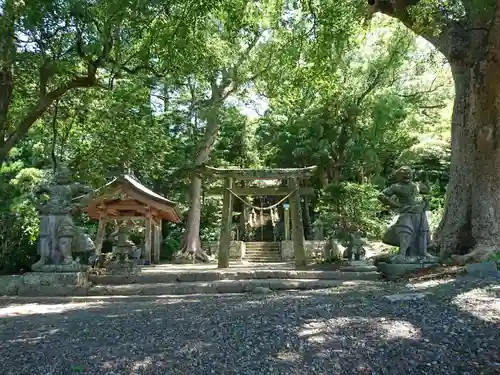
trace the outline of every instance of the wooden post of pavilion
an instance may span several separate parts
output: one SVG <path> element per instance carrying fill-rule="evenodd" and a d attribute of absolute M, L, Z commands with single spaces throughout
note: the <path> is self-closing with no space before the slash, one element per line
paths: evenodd
<path fill-rule="evenodd" d="M 162 223 L 161 218 L 155 227 L 154 234 L 154 262 L 157 264 L 161 263 L 160 262 L 160 256 L 162 237 Z"/>
<path fill-rule="evenodd" d="M 291 222 L 295 262 L 296 268 L 303 268 L 307 266 L 307 258 L 305 252 L 305 242 L 301 208 L 300 199 L 300 194 L 298 190 L 291 194 L 290 200 Z M 299 186 L 296 178 L 292 178 L 288 180 L 289 187 L 292 189 L 298 189 Z"/>
<path fill-rule="evenodd" d="M 232 211 L 233 201 L 231 192 L 227 189 L 232 189 L 233 183 L 233 178 L 227 177 L 224 185 L 225 189 L 223 193 L 223 205 L 221 227 L 219 240 L 218 259 L 218 268 L 229 268 L 229 258 L 231 239 Z"/>
<path fill-rule="evenodd" d="M 104 213 L 101 212 L 99 216 L 99 220 L 98 229 L 95 242 L 94 244 L 96 249 L 96 253 L 98 257 L 100 255 L 102 251 L 102 247 L 105 234 L 106 219 Z"/>
<path fill-rule="evenodd" d="M 150 212 L 146 212 L 145 225 L 145 240 L 144 244 L 145 248 L 145 260 L 147 264 L 151 264 L 152 260 L 152 240 L 152 221 Z"/>

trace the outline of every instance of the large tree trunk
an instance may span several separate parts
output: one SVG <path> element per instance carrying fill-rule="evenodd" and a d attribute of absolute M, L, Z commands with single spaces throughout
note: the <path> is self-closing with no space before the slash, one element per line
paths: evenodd
<path fill-rule="evenodd" d="M 201 203 L 202 183 L 201 177 L 194 175 L 191 180 L 190 197 L 190 208 L 188 213 L 185 237 L 181 248 L 178 257 L 188 256 L 192 256 L 196 259 L 203 261 L 208 261 L 209 259 L 205 252 L 202 249 L 199 235 L 200 231 Z"/>
<path fill-rule="evenodd" d="M 16 52 L 15 43 L 15 26 L 14 5 L 12 1 L 8 0 L 3 2 L 2 13 L 0 16 L 0 167 L 6 158 L 9 151 L 5 149 L 5 144 L 8 132 L 8 115 L 13 93 L 13 66 Z"/>
<path fill-rule="evenodd" d="M 445 213 L 436 237 L 442 258 L 455 253 L 454 260 L 459 264 L 473 259 L 478 260 L 486 258 L 500 247 L 500 95 L 500 83 L 499 79 L 500 61 L 495 54 L 499 52 L 491 48 L 480 61 L 468 66 L 452 65 L 456 91 L 456 96 L 452 124 L 452 156 L 449 183 Z"/>
<path fill-rule="evenodd" d="M 190 256 L 205 262 L 210 260 L 201 247 L 200 234 L 201 204 L 202 181 L 200 177 L 196 174 L 192 176 L 190 192 L 190 207 L 187 220 L 185 237 L 180 250 L 177 255 L 179 257 Z M 212 87 L 212 95 L 206 115 L 207 126 L 205 132 L 203 144 L 196 158 L 195 164 L 197 167 L 205 164 L 209 159 L 210 154 L 218 135 L 219 127 L 219 113 L 221 104 L 221 89 L 214 84 Z"/>
<path fill-rule="evenodd" d="M 432 14 L 435 28 L 426 28 L 414 23 L 408 5 L 419 5 L 419 0 L 367 0 L 371 13 L 380 12 L 399 19 L 409 28 L 420 34 L 436 47 L 448 60 L 452 69 L 456 92 L 452 123 L 452 152 L 449 183 L 444 215 L 434 238 L 442 259 L 451 255 L 455 262 L 461 264 L 473 260 L 484 260 L 494 253 L 500 253 L 500 73 L 500 1 L 496 0 L 496 12 L 492 14 L 484 8 L 472 12 L 472 6 L 466 6 L 464 16 L 459 22 L 438 6 Z M 440 33 L 435 31 L 441 27 Z"/>

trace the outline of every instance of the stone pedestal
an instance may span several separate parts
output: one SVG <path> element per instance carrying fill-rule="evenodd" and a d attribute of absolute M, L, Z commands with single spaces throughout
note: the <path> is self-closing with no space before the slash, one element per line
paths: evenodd
<path fill-rule="evenodd" d="M 88 269 L 88 265 L 80 264 L 76 262 L 69 264 L 59 264 L 33 265 L 32 268 L 36 273 L 67 273 L 84 272 Z"/>
<path fill-rule="evenodd" d="M 89 287 L 88 272 L 33 272 L 22 275 L 0 276 L 0 295 L 8 295 L 31 296 L 35 297 L 42 296 L 82 296 L 86 295 Z"/>
<path fill-rule="evenodd" d="M 440 264 L 436 262 L 425 262 L 403 263 L 389 263 L 381 262 L 376 265 L 378 273 L 385 278 L 389 280 L 396 280 L 402 277 L 407 274 L 412 273 L 418 270 L 435 268 L 440 266 Z"/>
<path fill-rule="evenodd" d="M 304 245 L 305 245 L 306 258 L 310 259 L 315 258 L 318 254 L 322 253 L 327 242 L 326 240 L 318 241 L 315 240 L 311 241 L 306 240 Z M 282 261 L 286 261 L 294 259 L 293 241 L 281 241 L 280 245 Z"/>
<path fill-rule="evenodd" d="M 246 250 L 246 246 L 245 242 L 241 241 L 231 241 L 229 249 L 229 258 L 232 260 L 240 260 L 244 259 Z M 210 241 L 202 243 L 202 248 L 205 250 L 210 249 L 213 255 L 218 256 L 219 241 Z"/>
<path fill-rule="evenodd" d="M 107 264 L 103 269 L 99 269 L 99 274 L 110 275 L 139 275 L 142 271 L 137 262 L 133 260 L 125 261 L 119 263 L 111 263 Z"/>
<path fill-rule="evenodd" d="M 486 277 L 497 273 L 499 269 L 495 261 L 489 261 L 488 262 L 472 263 L 466 264 L 466 270 L 469 274 L 480 277 Z"/>

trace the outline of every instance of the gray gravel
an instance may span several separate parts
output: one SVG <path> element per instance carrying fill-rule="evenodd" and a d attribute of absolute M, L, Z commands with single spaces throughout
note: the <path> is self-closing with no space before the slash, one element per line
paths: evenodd
<path fill-rule="evenodd" d="M 59 299 L 37 301 L 19 300 L 0 300 L 0 375 L 115 374 L 186 374 L 193 375 L 216 374 L 264 375 L 269 374 L 390 374 L 447 374 L 500 374 L 500 288 L 498 280 L 476 280 L 468 278 L 450 283 L 431 283 L 405 286 L 394 284 L 350 286 L 328 290 L 236 295 L 198 295 L 182 297 L 77 300 Z M 383 296 L 407 291 L 428 293 L 425 297 L 417 300 L 392 302 Z"/>

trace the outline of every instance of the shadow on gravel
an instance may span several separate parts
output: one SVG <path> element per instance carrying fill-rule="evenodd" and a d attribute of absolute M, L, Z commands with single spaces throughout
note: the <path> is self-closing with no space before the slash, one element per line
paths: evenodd
<path fill-rule="evenodd" d="M 274 374 L 434 374 L 500 374 L 500 315 L 498 282 L 463 280 L 430 286 L 418 291 L 429 294 L 421 300 L 392 302 L 382 296 L 406 289 L 396 284 L 374 285 L 361 284 L 320 291 L 287 292 L 265 295 L 205 295 L 160 298 L 80 300 L 71 303 L 63 302 L 12 305 L 4 302 L 0 307 L 0 371 L 1 375 L 136 374 Z M 477 288 L 488 290 L 489 294 L 479 295 L 473 291 Z"/>

